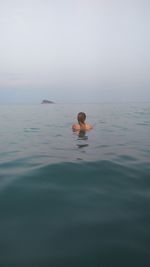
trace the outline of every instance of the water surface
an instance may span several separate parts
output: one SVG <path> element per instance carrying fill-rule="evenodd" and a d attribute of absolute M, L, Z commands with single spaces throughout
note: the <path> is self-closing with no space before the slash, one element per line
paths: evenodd
<path fill-rule="evenodd" d="M 0 215 L 0 266 L 90 266 L 149 266 L 150 260 L 150 175 L 150 103 L 139 104 L 131 103 L 129 104 L 70 104 L 14 106 L 0 106 L 0 119 L 1 123 L 0 134 Z M 94 125 L 93 131 L 83 133 L 72 133 L 71 126 L 76 120 L 76 114 L 80 111 L 86 112 L 88 122 Z"/>

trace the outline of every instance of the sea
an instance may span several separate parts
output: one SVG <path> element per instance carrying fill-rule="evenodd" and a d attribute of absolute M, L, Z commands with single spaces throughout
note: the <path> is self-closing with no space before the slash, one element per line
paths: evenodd
<path fill-rule="evenodd" d="M 8 105 L 0 105 L 0 266 L 19 267 L 59 267 L 146 267 L 150 266 L 150 103 L 98 103 L 62 104 Z M 93 130 L 86 132 L 72 132 L 72 124 L 76 122 L 77 113 L 83 111 L 87 116 L 87 122 L 93 125 Z"/>

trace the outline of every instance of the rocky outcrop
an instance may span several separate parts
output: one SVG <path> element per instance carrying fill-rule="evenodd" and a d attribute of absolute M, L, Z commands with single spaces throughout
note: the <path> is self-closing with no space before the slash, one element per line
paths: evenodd
<path fill-rule="evenodd" d="M 54 102 L 46 99 L 45 99 L 40 103 L 43 104 L 54 104 Z"/>

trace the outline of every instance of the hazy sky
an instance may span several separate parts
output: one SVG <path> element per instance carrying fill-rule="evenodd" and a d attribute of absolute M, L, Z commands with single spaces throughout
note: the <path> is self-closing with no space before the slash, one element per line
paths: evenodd
<path fill-rule="evenodd" d="M 36 0 L 0 0 L 0 103 L 40 102 L 44 97 L 57 102 L 84 102 L 119 101 L 150 101 L 150 17 L 149 13 L 150 7 L 150 0 Z"/>

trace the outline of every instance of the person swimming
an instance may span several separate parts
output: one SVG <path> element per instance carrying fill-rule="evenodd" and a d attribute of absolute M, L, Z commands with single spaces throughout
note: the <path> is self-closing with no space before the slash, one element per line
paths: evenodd
<path fill-rule="evenodd" d="M 79 112 L 77 116 L 78 124 L 73 124 L 72 127 L 73 131 L 81 131 L 81 130 L 85 131 L 89 130 L 93 128 L 92 125 L 91 125 L 87 123 L 85 123 L 86 118 L 86 114 L 83 112 Z"/>

